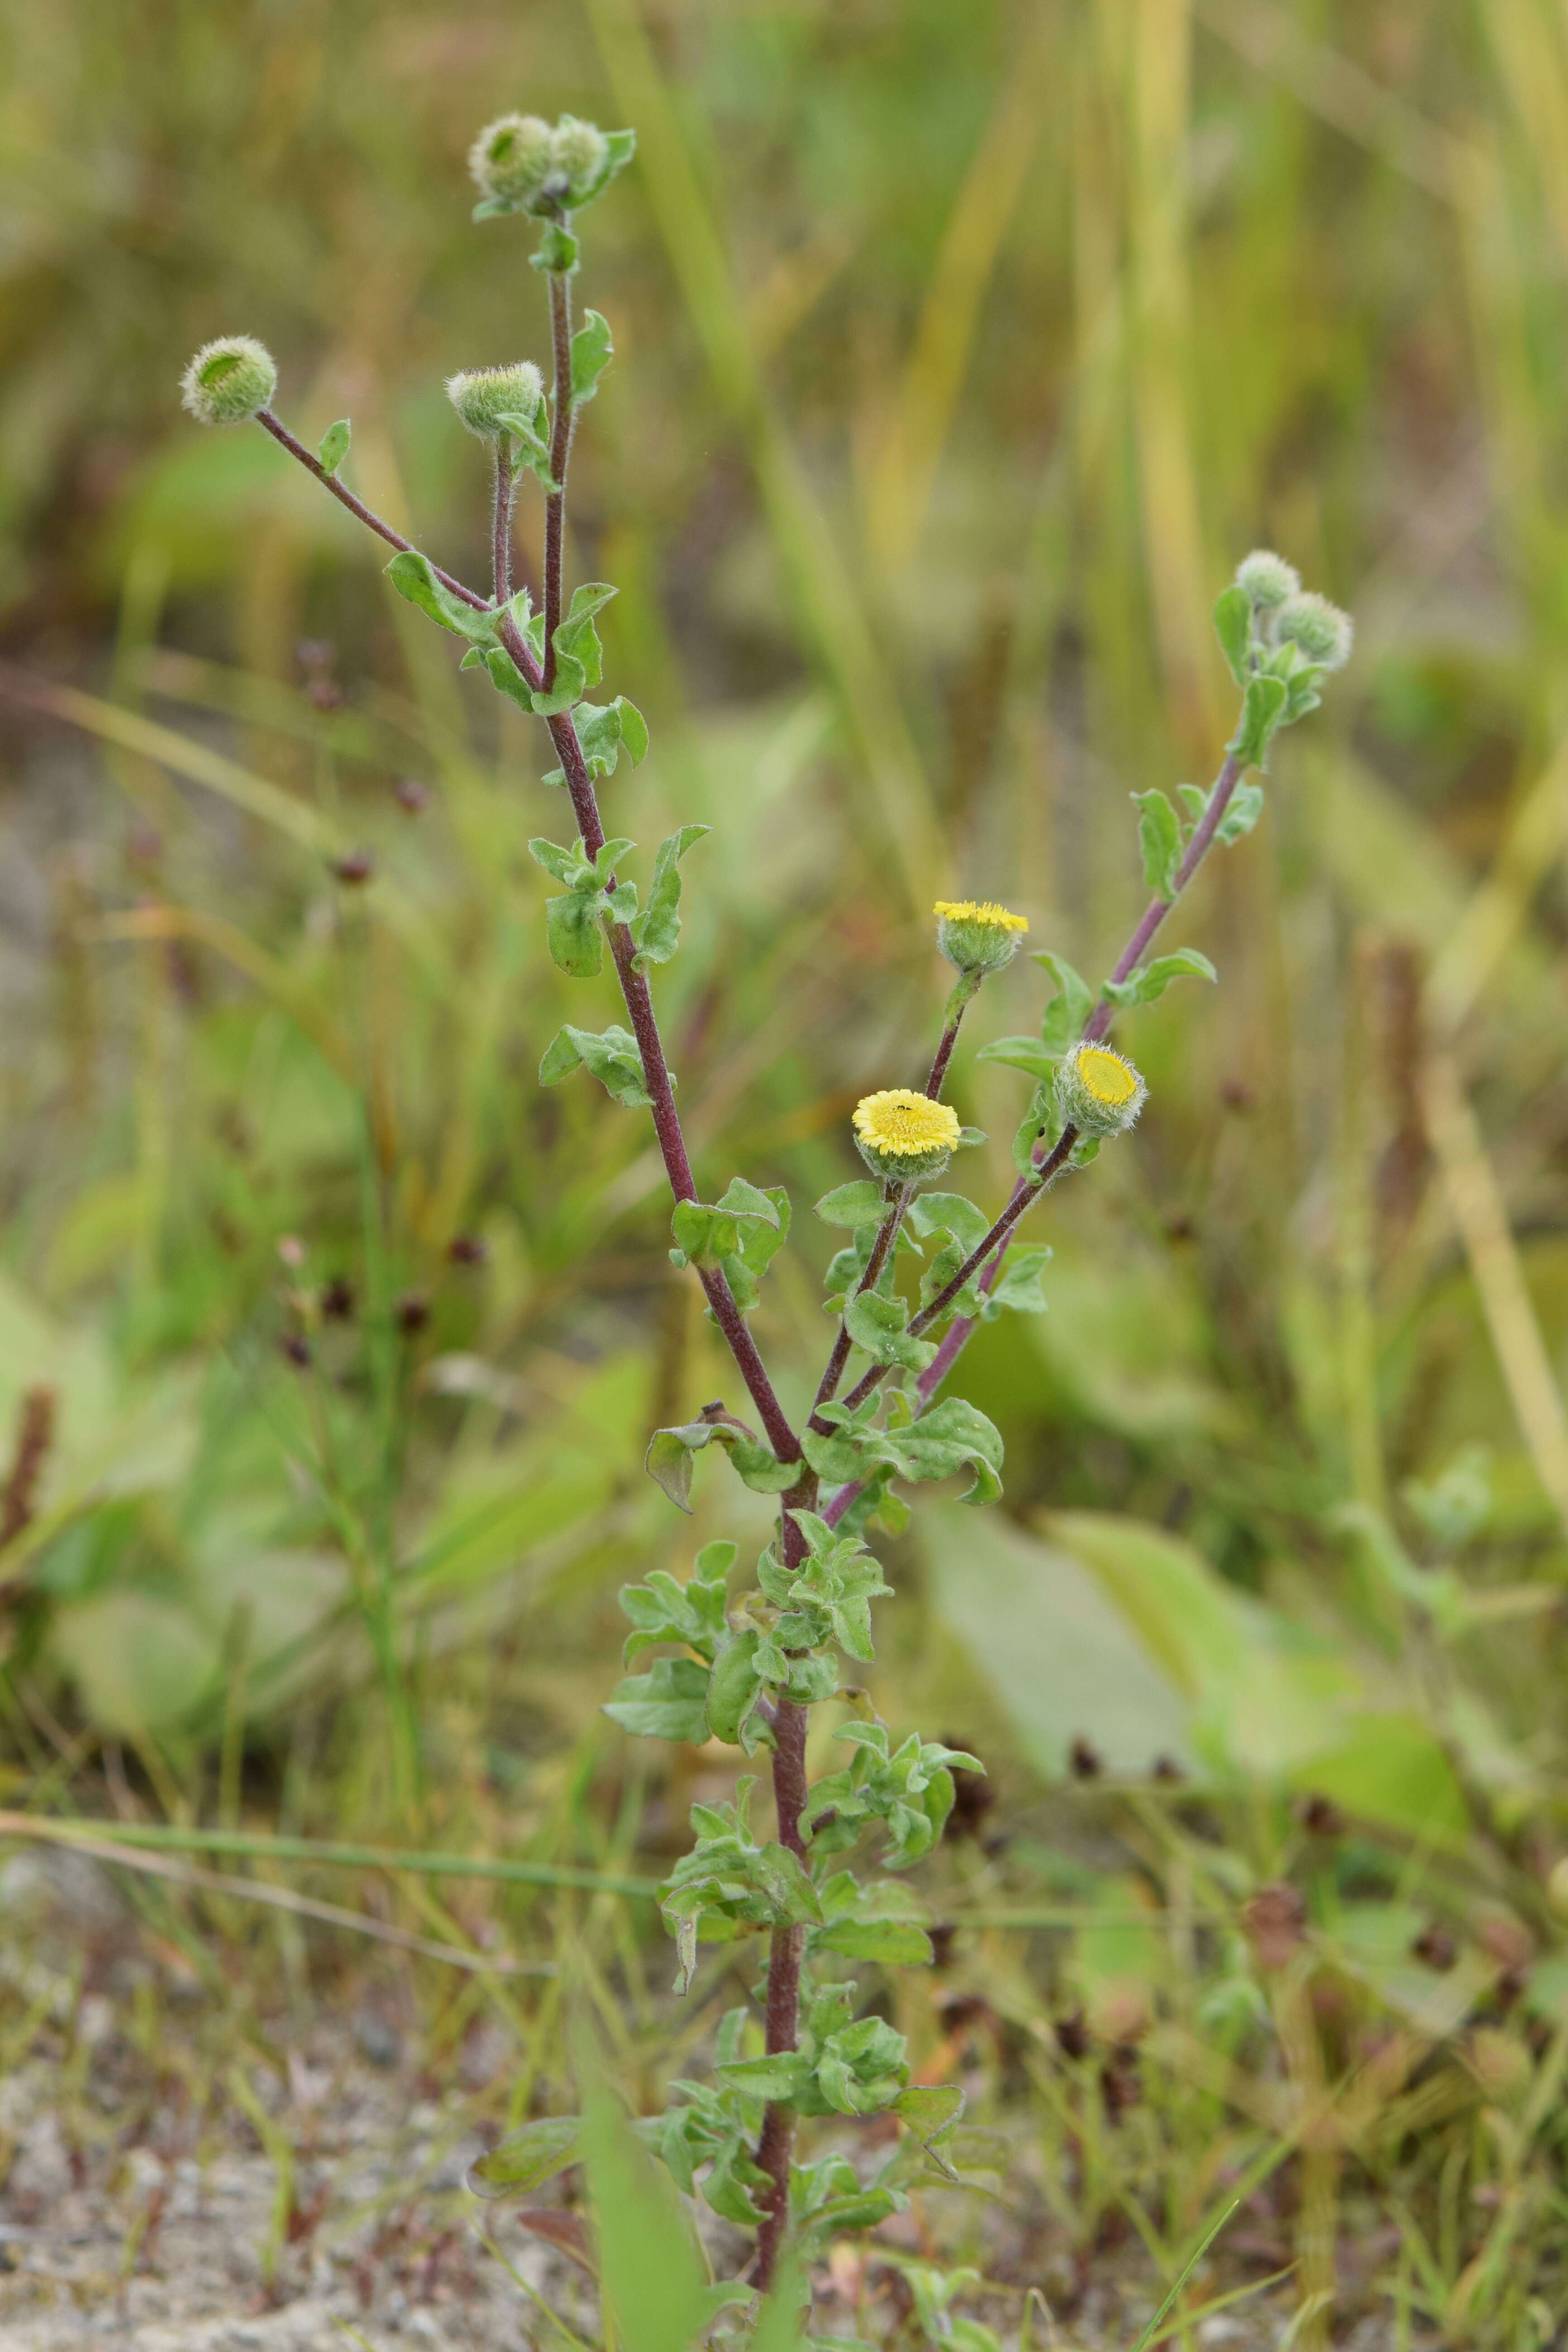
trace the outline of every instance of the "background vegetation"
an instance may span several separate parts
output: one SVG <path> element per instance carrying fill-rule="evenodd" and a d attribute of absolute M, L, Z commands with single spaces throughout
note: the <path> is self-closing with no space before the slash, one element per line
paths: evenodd
<path fill-rule="evenodd" d="M 0 1551 L 0 1779 L 12 1834 L 107 1814 L 121 1839 L 165 1830 L 345 1838 L 649 1882 L 679 1849 L 689 1790 L 597 1714 L 621 1638 L 614 1595 L 649 1569 L 735 1532 L 762 1539 L 763 1502 L 699 1478 L 695 1531 L 640 1475 L 647 1432 L 731 1393 L 693 1294 L 667 1267 L 667 1211 L 652 1140 L 593 1088 L 540 1093 L 537 1055 L 566 1014 L 523 842 L 542 827 L 542 764 L 520 719 L 386 594 L 378 555 L 259 434 L 199 434 L 178 415 L 175 381 L 209 335 L 260 335 L 283 363 L 282 414 L 311 443 L 352 413 L 351 478 L 447 562 L 483 570 L 481 477 L 439 382 L 453 366 L 541 356 L 540 311 L 505 226 L 470 227 L 461 157 L 500 105 L 636 123 L 640 152 L 595 220 L 593 300 L 611 318 L 618 355 L 574 465 L 574 573 L 619 581 L 604 626 L 614 682 L 647 713 L 655 752 L 609 813 L 646 844 L 689 816 L 715 827 L 662 1002 L 694 1148 L 798 1208 L 852 1171 L 847 1111 L 868 1087 L 909 1082 L 941 1002 L 927 908 L 933 894 L 998 895 L 1097 971 L 1141 898 L 1127 793 L 1215 766 L 1228 703 L 1207 612 L 1237 556 L 1259 541 L 1355 611 L 1359 652 L 1325 711 L 1289 738 L 1261 827 L 1200 886 L 1182 930 L 1219 964 L 1222 984 L 1131 1017 L 1153 1093 L 1136 1140 L 1051 1200 L 1046 1318 L 1007 1318 L 973 1348 L 968 1390 L 1008 1441 L 999 1512 L 930 1515 L 889 1571 L 917 1596 L 874 1680 L 882 1711 L 942 1729 L 993 1764 L 993 1803 L 925 1889 L 952 1928 L 931 1979 L 889 1989 L 927 2080 L 957 2074 L 994 2134 L 973 2151 L 1007 2199 L 930 2200 L 914 2243 L 837 2280 L 826 2325 L 919 2328 L 893 2265 L 939 2245 L 994 2282 L 997 2326 L 1032 2284 L 1066 2325 L 1103 2273 L 1130 2307 L 1163 2279 L 1228 2193 L 1244 2201 L 1188 2304 L 1291 2265 L 1276 2312 L 1481 2345 L 1552 2342 L 1564 2283 L 1567 1949 L 1552 1869 L 1568 1850 L 1568 20 L 1552 0 L 574 0 L 396 9 L 364 0 L 11 7 L 0 30 L 0 613 L 5 635 L 0 1416 L 14 1430 Z M 136 1879 L 154 1944 L 203 1986 L 197 2113 L 230 2106 L 224 2053 L 270 2052 L 258 2021 L 372 1980 L 438 2077 L 480 2023 L 498 2037 L 465 2112 L 497 2128 L 571 2102 L 560 2030 L 569 1977 L 635 2098 L 724 2005 L 678 2012 L 641 1895 L 399 1872 L 331 1875 L 264 1852 L 247 1868 L 425 1942 L 551 1965 L 516 1980 L 303 1927 L 237 1895 Z M 810 1270 L 774 1275 L 769 1356 L 815 1375 L 826 1330 Z M 1016 1079 L 965 1055 L 964 1115 L 992 1131 L 986 1198 L 1001 1197 Z M 37 2047 L 70 2071 L 75 2015 L 6 1990 L 12 2060 Z M 1032 1025 L 1037 982 L 1026 962 L 981 1000 L 995 1033 Z"/>

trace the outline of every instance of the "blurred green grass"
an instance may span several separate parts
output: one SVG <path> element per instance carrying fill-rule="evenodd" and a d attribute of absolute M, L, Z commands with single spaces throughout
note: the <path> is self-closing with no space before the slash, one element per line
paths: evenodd
<path fill-rule="evenodd" d="M 1152 1082 L 1137 1143 L 1052 1202 L 1051 1314 L 983 1335 L 965 1363 L 973 1399 L 1004 1427 L 1011 1525 L 965 1534 L 952 1517 L 899 1557 L 924 1604 L 890 1627 L 879 1702 L 900 1717 L 934 1706 L 996 1758 L 1012 1844 L 961 1855 L 936 1899 L 1025 1905 L 1203 1885 L 1229 1927 L 1106 1962 L 1090 1934 L 1023 1947 L 1002 1930 L 961 1938 L 958 1977 L 1027 2037 L 1049 2186 L 1070 2142 L 1087 2248 L 1108 2210 L 1180 2243 L 1226 2168 L 1297 2128 L 1237 2081 L 1367 2106 L 1357 2032 L 1403 2034 L 1428 2078 L 1474 2085 L 1478 2031 L 1514 2037 L 1538 2105 L 1561 2067 L 1563 1960 L 1544 1883 L 1563 1839 L 1567 1094 L 1563 1083 L 1568 36 L 1548 0 L 11 11 L 0 100 L 0 653 L 6 665 L 0 1426 L 47 1383 L 57 1417 L 37 1514 L 0 1558 L 7 1786 L 42 1812 L 105 1790 L 172 1819 L 249 1817 L 605 1864 L 679 1836 L 681 1787 L 648 1789 L 598 1721 L 617 1640 L 611 1595 L 686 1541 L 637 1462 L 647 1430 L 725 1391 L 710 1334 L 668 1278 L 660 1176 L 646 1136 L 586 1088 L 541 1096 L 537 1054 L 561 1019 L 583 1016 L 543 954 L 529 834 L 552 819 L 523 730 L 405 626 L 373 550 L 258 435 L 196 435 L 175 380 L 209 335 L 262 334 L 283 363 L 282 413 L 310 439 L 352 414 L 352 478 L 459 570 L 483 563 L 483 487 L 439 380 L 542 347 L 542 320 L 505 225 L 470 227 L 461 157 L 500 103 L 635 121 L 639 167 L 595 215 L 584 290 L 613 323 L 618 356 L 574 460 L 572 564 L 622 584 L 606 619 L 614 682 L 648 711 L 655 754 L 612 813 L 646 843 L 689 817 L 714 825 L 660 986 L 701 1168 L 805 1202 L 845 1173 L 847 1106 L 918 1066 L 939 998 L 924 916 L 933 887 L 1002 895 L 1087 970 L 1113 955 L 1139 885 L 1125 794 L 1213 770 L 1227 717 L 1207 610 L 1237 554 L 1273 542 L 1356 612 L 1358 651 L 1322 717 L 1280 756 L 1265 823 L 1181 919 L 1221 966 L 1219 992 L 1142 1012 L 1128 1035 Z M 1321 2227 L 1381 2195 L 1415 2310 L 1500 2346 L 1553 2293 L 1561 2157 L 1540 2118 L 1510 2138 L 1458 2095 L 1416 2133 L 1405 2088 L 1302 2165 L 1295 2229 L 1322 2292 Z M 1045 2053 L 1052 2005 L 1128 1979 L 1161 2010 L 1147 2105 L 1107 2126 Z M 1245 1981 L 1236 1906 L 1260 1881 L 1303 1879 L 1340 2021 L 1321 2047 L 1279 1985 L 1221 2031 L 1215 1986 Z M 1483 2006 L 1438 2025 L 1405 1956 L 1346 1958 L 1398 1903 L 1433 1906 L 1467 1937 Z M 591 1908 L 588 1944 L 627 2065 L 662 2066 L 661 1954 Z M 796 1403 L 823 1334 L 810 1262 L 758 1318 Z M 1206 1776 L 1220 1858 L 1142 1783 L 1159 1747 Z M 1135 1779 L 1030 1824 L 1076 1734 Z M 963 1068 L 960 1106 L 994 1137 L 981 1188 L 1005 1183 L 1013 1081 Z M 1527 2010 L 1488 2022 L 1501 1905 L 1538 1955 Z M 754 1503 L 699 1485 L 701 1532 L 761 1532 Z M 1336 1859 L 1292 1808 L 1315 1792 L 1359 1824 Z M 996 1032 L 1031 1025 L 1028 966 L 984 1005 Z M 910 2030 L 940 2051 L 931 1989 L 903 1990 Z M 509 1934 L 566 1932 L 499 1895 Z"/>

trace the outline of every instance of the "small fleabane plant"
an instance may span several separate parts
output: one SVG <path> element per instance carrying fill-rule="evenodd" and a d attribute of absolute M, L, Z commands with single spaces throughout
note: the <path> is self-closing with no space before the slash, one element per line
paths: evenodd
<path fill-rule="evenodd" d="M 976 1506 L 1001 1494 L 1002 1441 L 983 1412 L 942 1389 L 977 1323 L 1041 1307 L 1046 1247 L 1014 1245 L 1014 1228 L 1063 1172 L 1084 1166 L 1137 1119 L 1147 1092 L 1136 1067 L 1105 1041 L 1119 1013 L 1157 1000 L 1175 978 L 1215 974 L 1194 948 L 1151 957 L 1153 939 L 1207 855 L 1256 825 L 1273 740 L 1318 704 L 1326 675 L 1348 658 L 1351 625 L 1271 552 L 1249 554 L 1215 605 L 1215 627 L 1241 698 L 1238 722 L 1214 785 L 1133 794 L 1149 903 L 1110 974 L 1095 989 L 1052 950 L 1035 952 L 1052 984 L 1037 1034 L 1001 1037 L 976 1057 L 1018 1069 L 1033 1083 L 1013 1145 L 1016 1181 L 995 1213 L 934 1182 L 980 1134 L 961 1125 L 942 1090 L 968 1004 L 1024 942 L 1026 918 L 991 900 L 940 900 L 935 941 L 954 971 L 925 1085 L 868 1091 L 853 1113 L 853 1138 L 868 1172 L 816 1202 L 816 1217 L 847 1236 L 826 1272 L 834 1335 L 808 1416 L 797 1428 L 786 1414 L 747 1321 L 792 1224 L 788 1194 L 736 1172 L 704 1197 L 688 1155 L 648 979 L 679 948 L 683 862 L 708 828 L 682 824 L 634 879 L 630 838 L 605 836 L 598 788 L 645 755 L 648 730 L 625 696 L 595 703 L 604 661 L 595 620 L 613 589 L 563 583 L 563 521 L 574 426 L 612 357 L 610 328 L 595 310 L 572 319 L 580 215 L 633 156 L 633 133 L 511 113 L 485 127 L 469 153 L 481 219 L 516 215 L 535 222 L 550 322 L 550 389 L 530 359 L 455 374 L 447 388 L 457 415 L 493 453 L 491 582 L 480 592 L 444 571 L 362 502 L 341 478 L 351 431 L 341 419 L 312 454 L 274 414 L 276 367 L 249 337 L 205 345 L 184 377 L 185 404 L 205 424 L 254 420 L 395 551 L 387 571 L 397 592 L 464 644 L 463 662 L 546 727 L 576 835 L 529 845 L 555 888 L 543 906 L 548 950 L 563 972 L 590 982 L 610 963 L 628 1025 L 564 1025 L 544 1052 L 539 1076 L 549 1086 L 584 1071 L 628 1110 L 650 1117 L 674 1197 L 671 1257 L 698 1280 L 748 1395 L 754 1421 L 716 1405 L 651 1437 L 647 1465 L 674 1503 L 687 1507 L 697 1455 L 717 1447 L 743 1485 L 778 1499 L 774 1539 L 737 1586 L 735 1543 L 707 1544 L 684 1580 L 661 1570 L 623 1591 L 630 1673 L 605 1709 L 630 1734 L 733 1746 L 766 1769 L 772 1819 L 753 1819 L 758 1774 L 741 1779 L 732 1803 L 695 1806 L 692 1844 L 662 1891 L 684 1994 L 707 1945 L 759 1947 L 754 2001 L 724 2016 L 707 2077 L 675 2084 L 668 2111 L 638 2126 L 682 2189 L 755 2237 L 731 2316 L 774 2282 L 787 2241 L 803 2264 L 827 2241 L 893 2213 L 923 2170 L 952 2178 L 942 2148 L 963 2105 L 956 2087 L 912 2084 L 903 2037 L 861 2000 L 853 1968 L 921 1965 L 932 1955 L 907 1872 L 933 1851 L 953 1804 L 953 1769 L 977 1760 L 912 1733 L 897 1739 L 843 1672 L 873 1661 L 873 1605 L 891 1596 L 867 1534 L 906 1523 L 906 1488 L 958 1478 Z M 478 2168 L 486 2189 L 531 2188 L 577 2157 L 573 2119 L 531 2123 Z M 883 2114 L 907 2129 L 876 2171 L 802 2144 L 801 2119 Z M 542 605 L 511 583 L 514 500 L 527 473 L 543 490 Z M 847 1707 L 842 1769 L 807 1781 L 808 1710 L 835 1698 Z"/>

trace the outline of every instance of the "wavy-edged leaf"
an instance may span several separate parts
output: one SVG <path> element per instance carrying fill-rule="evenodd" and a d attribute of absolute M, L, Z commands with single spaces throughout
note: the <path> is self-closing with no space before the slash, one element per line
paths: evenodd
<path fill-rule="evenodd" d="M 647 1674 L 623 1679 L 602 1712 L 632 1735 L 701 1745 L 709 1736 L 707 1710 L 709 1667 L 689 1657 L 657 1659 Z"/>
<path fill-rule="evenodd" d="M 1035 951 L 1032 959 L 1046 969 L 1055 982 L 1057 992 L 1047 1007 L 1041 1024 L 1042 1042 L 1047 1052 L 1058 1059 L 1076 1040 L 1092 1009 L 1094 996 L 1087 982 L 1065 959 L 1050 950 Z"/>
<path fill-rule="evenodd" d="M 687 824 L 661 843 L 656 855 L 646 909 L 632 926 L 636 968 L 640 971 L 668 961 L 678 948 L 680 928 L 679 908 L 681 889 L 680 863 L 691 846 L 712 830 L 701 824 Z"/>
<path fill-rule="evenodd" d="M 614 347 L 610 328 L 603 315 L 594 309 L 584 309 L 582 325 L 572 337 L 570 353 L 571 398 L 579 406 L 595 397 L 599 382 L 613 354 Z"/>
<path fill-rule="evenodd" d="M 1176 811 L 1163 792 L 1154 788 L 1131 796 L 1139 812 L 1139 838 L 1145 881 L 1152 891 L 1169 904 L 1177 896 L 1177 877 L 1183 852 L 1181 828 Z"/>

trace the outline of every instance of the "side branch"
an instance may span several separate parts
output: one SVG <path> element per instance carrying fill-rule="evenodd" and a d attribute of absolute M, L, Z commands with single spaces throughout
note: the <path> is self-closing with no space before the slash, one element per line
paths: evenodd
<path fill-rule="evenodd" d="M 890 1190 L 889 1212 L 878 1233 L 869 1261 L 857 1287 L 858 1296 L 874 1287 L 882 1272 L 913 1194 L 913 1187 L 906 1185 Z M 955 990 L 924 1090 L 929 1099 L 937 1101 L 966 1007 L 978 983 L 971 983 L 964 993 Z M 830 1356 L 815 1398 L 809 1424 L 818 1434 L 826 1433 L 829 1426 L 819 1418 L 819 1409 L 833 1399 L 853 1346 L 845 1320 L 841 1319 Z"/>
<path fill-rule="evenodd" d="M 691 1201 L 698 1198 L 647 983 L 634 963 L 635 949 L 626 925 L 613 922 L 608 928 L 614 960 L 643 1065 L 660 1151 L 676 1200 Z M 802 1450 L 722 1272 L 700 1268 L 701 1284 L 775 1453 L 781 1461 L 799 1462 Z M 605 841 L 592 781 L 570 713 L 561 713 L 547 721 L 563 772 L 586 854 L 595 856 Z M 331 476 L 268 408 L 261 410 L 256 420 L 343 506 L 382 540 L 400 551 L 420 551 Z M 510 614 L 502 614 L 498 632 L 505 649 L 531 688 L 543 686 L 544 674 Z M 444 587 L 476 611 L 492 611 L 490 602 L 436 566 L 432 567 Z M 491 561 L 502 572 L 499 511 Z M 564 382 L 569 389 L 570 351 L 567 342 Z"/>
<path fill-rule="evenodd" d="M 397 551 L 420 552 L 410 541 L 391 527 L 349 490 L 335 474 L 329 474 L 316 457 L 289 431 L 268 407 L 258 411 L 256 421 L 312 475 L 348 511 Z M 488 610 L 487 600 L 433 563 L 433 573 L 447 591 L 476 610 Z"/>

